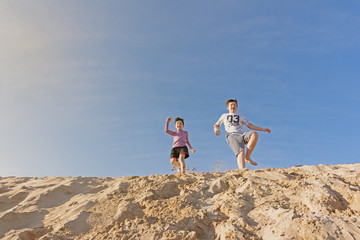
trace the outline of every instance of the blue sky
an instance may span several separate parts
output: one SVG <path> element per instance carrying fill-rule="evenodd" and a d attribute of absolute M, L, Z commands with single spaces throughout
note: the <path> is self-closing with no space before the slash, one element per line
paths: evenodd
<path fill-rule="evenodd" d="M 260 165 L 249 169 L 290 167 L 296 165 L 339 164 L 359 162 L 359 131 L 357 125 L 360 120 L 359 105 L 360 16 L 358 12 L 360 5 L 359 1 L 234 1 L 56 1 L 16 1 L 4 0 L 0 4 L 0 176 L 119 176 L 161 174 L 171 174 L 169 155 L 173 138 L 164 132 L 165 118 L 183 117 L 190 142 L 197 151 L 187 159 L 188 168 L 201 172 L 237 168 L 235 157 L 224 139 L 224 134 L 218 137 L 214 135 L 212 126 L 226 110 L 225 101 L 229 98 L 238 98 L 239 109 L 253 124 L 274 130 L 270 135 L 262 132 L 252 158 Z"/>

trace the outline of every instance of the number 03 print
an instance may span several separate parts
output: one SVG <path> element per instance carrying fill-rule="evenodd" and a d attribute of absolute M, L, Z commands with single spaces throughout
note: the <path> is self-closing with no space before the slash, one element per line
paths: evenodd
<path fill-rule="evenodd" d="M 229 115 L 228 114 L 227 119 L 230 123 L 239 123 L 239 119 L 240 120 L 238 115 Z"/>

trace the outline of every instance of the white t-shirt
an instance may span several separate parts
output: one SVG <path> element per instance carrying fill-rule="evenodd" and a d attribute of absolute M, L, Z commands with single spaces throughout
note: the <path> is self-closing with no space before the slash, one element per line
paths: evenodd
<path fill-rule="evenodd" d="M 222 126 L 220 125 L 224 124 L 226 135 L 227 136 L 232 133 L 238 133 L 242 134 L 245 132 L 244 129 L 244 125 L 248 125 L 250 123 L 249 122 L 245 117 L 243 114 L 237 113 L 224 113 L 219 119 L 215 125 Z"/>

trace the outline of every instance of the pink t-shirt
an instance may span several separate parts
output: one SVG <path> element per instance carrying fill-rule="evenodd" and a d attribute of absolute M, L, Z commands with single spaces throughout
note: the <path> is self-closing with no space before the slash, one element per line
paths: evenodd
<path fill-rule="evenodd" d="M 190 144 L 188 138 L 188 132 L 186 131 L 172 131 L 168 129 L 168 123 L 166 123 L 165 130 L 165 132 L 172 136 L 173 136 L 173 148 L 176 147 L 182 147 L 187 145 L 190 149 L 191 150 L 193 149 Z"/>

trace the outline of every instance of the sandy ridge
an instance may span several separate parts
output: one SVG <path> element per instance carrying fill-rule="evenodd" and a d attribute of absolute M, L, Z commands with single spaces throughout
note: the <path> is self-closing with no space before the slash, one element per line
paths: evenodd
<path fill-rule="evenodd" d="M 215 172 L 190 174 L 185 177 L 179 178 L 173 175 L 154 175 L 139 177 L 134 176 L 117 178 L 71 177 L 22 178 L 8 177 L 0 178 L 0 239 L 7 239 L 273 239 L 360 239 L 360 163 L 355 164 L 304 166 L 282 169 L 234 170 L 223 173 Z"/>

